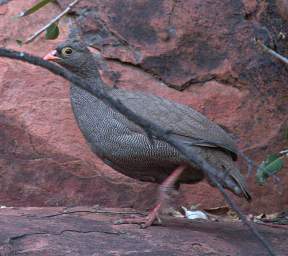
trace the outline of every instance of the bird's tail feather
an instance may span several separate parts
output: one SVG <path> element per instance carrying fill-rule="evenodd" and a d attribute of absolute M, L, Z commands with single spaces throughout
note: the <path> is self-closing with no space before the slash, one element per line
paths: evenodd
<path fill-rule="evenodd" d="M 202 152 L 202 156 L 213 166 L 218 170 L 224 172 L 222 173 L 224 177 L 224 178 L 220 181 L 223 186 L 231 191 L 236 195 L 245 197 L 246 200 L 249 201 L 251 200 L 251 196 L 249 192 L 244 178 L 240 172 L 234 161 L 232 159 L 230 155 L 229 155 L 225 152 L 218 150 L 206 148 L 203 147 Z"/>
<path fill-rule="evenodd" d="M 251 201 L 251 199 L 252 199 L 247 187 L 246 183 L 243 177 L 239 171 L 239 170 L 235 168 L 230 171 L 229 174 L 232 178 L 236 184 L 237 184 L 241 191 L 240 193 L 244 194 L 242 195 L 248 200 L 246 201 Z"/>

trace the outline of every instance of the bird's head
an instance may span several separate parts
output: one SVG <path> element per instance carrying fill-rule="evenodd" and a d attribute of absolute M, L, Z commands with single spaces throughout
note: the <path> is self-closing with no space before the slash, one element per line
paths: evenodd
<path fill-rule="evenodd" d="M 56 47 L 56 49 L 48 53 L 43 59 L 46 60 L 55 62 L 60 65 L 69 70 L 79 75 L 84 75 L 95 66 L 95 61 L 92 53 L 84 43 L 80 41 L 76 40 L 68 40 Z"/>

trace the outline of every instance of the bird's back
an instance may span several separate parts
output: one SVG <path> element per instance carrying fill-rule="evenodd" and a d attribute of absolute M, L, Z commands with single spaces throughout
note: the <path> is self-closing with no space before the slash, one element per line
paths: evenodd
<path fill-rule="evenodd" d="M 199 112 L 188 106 L 177 103 L 164 98 L 153 95 L 140 92 L 135 92 L 119 89 L 117 90 L 112 90 L 110 95 L 114 97 L 116 100 L 120 100 L 124 105 L 139 115 L 152 122 L 162 127 L 171 131 L 173 135 L 177 137 L 184 142 L 196 145 L 220 148 L 229 152 L 236 160 L 237 156 L 237 148 L 234 141 L 229 134 L 214 122 L 211 121 Z M 127 126 L 131 126 L 131 122 L 127 122 Z M 134 125 L 133 123 L 131 129 L 133 129 Z"/>

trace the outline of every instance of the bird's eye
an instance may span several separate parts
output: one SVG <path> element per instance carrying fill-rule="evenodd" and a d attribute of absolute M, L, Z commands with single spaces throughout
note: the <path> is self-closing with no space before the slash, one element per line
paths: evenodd
<path fill-rule="evenodd" d="M 66 56 L 71 55 L 73 51 L 72 48 L 68 47 L 64 47 L 66 48 L 63 48 L 61 52 L 62 52 L 62 54 Z"/>

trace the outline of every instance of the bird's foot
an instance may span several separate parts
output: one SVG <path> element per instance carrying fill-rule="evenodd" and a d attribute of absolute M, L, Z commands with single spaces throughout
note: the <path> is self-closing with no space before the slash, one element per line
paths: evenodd
<path fill-rule="evenodd" d="M 163 206 L 169 197 L 169 194 L 172 190 L 175 183 L 185 168 L 185 166 L 179 166 L 173 171 L 171 175 L 167 177 L 161 185 L 160 185 L 158 202 L 155 208 L 145 217 L 132 218 L 122 219 L 115 222 L 113 223 L 116 224 L 141 224 L 141 228 L 146 228 L 152 225 L 157 219 L 160 224 L 161 222 L 159 216 L 162 206 Z"/>
<path fill-rule="evenodd" d="M 152 225 L 156 220 L 160 223 L 161 223 L 161 221 L 159 217 L 159 212 L 161 208 L 161 203 L 158 203 L 154 209 L 145 217 L 129 218 L 121 219 L 113 223 L 117 225 L 124 224 L 140 224 L 141 226 L 141 228 L 146 228 Z"/>

